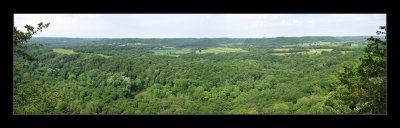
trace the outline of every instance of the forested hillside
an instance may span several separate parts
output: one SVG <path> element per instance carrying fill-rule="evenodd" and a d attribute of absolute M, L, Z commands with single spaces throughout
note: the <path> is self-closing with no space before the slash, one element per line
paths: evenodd
<path fill-rule="evenodd" d="M 354 69 L 345 67 L 360 65 L 363 61 L 358 59 L 364 55 L 364 49 L 372 42 L 363 39 L 348 41 L 333 37 L 280 37 L 276 38 L 251 38 L 247 39 L 233 38 L 200 38 L 144 39 L 135 38 L 123 39 L 81 39 L 59 38 L 34 38 L 29 42 L 43 42 L 44 46 L 36 46 L 26 51 L 36 57 L 38 61 L 31 62 L 25 61 L 16 56 L 14 62 L 14 114 L 340 114 L 363 113 L 381 113 L 385 111 L 361 111 L 360 106 L 353 102 L 352 95 L 352 90 L 342 86 L 348 84 L 344 78 L 351 78 L 358 79 L 358 77 L 342 76 Z M 355 82 L 358 80 L 347 80 L 347 82 Z"/>

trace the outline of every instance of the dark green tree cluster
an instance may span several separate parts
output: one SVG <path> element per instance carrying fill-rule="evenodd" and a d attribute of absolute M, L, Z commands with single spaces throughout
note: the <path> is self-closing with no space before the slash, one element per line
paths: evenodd
<path fill-rule="evenodd" d="M 340 100 L 339 104 L 342 106 L 346 106 L 355 113 L 371 113 L 373 114 L 378 113 L 382 114 L 386 113 L 386 83 L 387 76 L 386 69 L 386 57 L 387 41 L 379 38 L 370 37 L 366 40 L 370 42 L 369 43 L 365 50 L 363 55 L 358 62 L 354 62 L 344 66 L 343 71 L 340 72 L 338 76 L 340 81 L 333 83 L 335 86 L 334 90 L 335 96 Z M 386 34 L 386 26 L 379 28 L 385 31 L 377 31 L 378 35 L 382 34 Z"/>

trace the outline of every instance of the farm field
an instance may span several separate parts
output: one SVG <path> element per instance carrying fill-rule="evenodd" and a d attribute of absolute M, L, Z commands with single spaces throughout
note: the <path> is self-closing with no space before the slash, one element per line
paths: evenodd
<path fill-rule="evenodd" d="M 54 50 L 53 48 L 53 52 L 61 54 L 71 55 L 76 54 L 91 54 L 93 53 L 84 53 L 76 52 L 72 50 L 68 49 L 55 48 Z M 102 54 L 95 54 L 93 55 L 97 55 L 102 57 L 109 58 L 113 56 L 109 56 Z"/>
<path fill-rule="evenodd" d="M 77 53 L 72 50 L 63 49 L 59 48 L 55 48 L 57 49 L 53 49 L 53 52 L 61 54 L 68 54 L 66 55 L 79 54 Z"/>
<path fill-rule="evenodd" d="M 280 48 L 278 49 L 272 49 L 275 51 L 282 52 L 286 52 L 290 51 L 290 48 Z"/>
<path fill-rule="evenodd" d="M 308 54 L 320 54 L 324 51 L 325 51 L 329 52 L 333 50 L 334 49 L 312 49 L 307 52 L 305 53 Z"/>

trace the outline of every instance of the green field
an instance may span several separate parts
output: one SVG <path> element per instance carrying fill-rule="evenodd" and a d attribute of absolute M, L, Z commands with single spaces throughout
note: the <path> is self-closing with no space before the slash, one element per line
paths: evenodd
<path fill-rule="evenodd" d="M 339 46 L 342 45 L 338 42 L 320 42 L 320 45 L 325 46 Z"/>
<path fill-rule="evenodd" d="M 191 52 L 191 49 L 187 48 L 183 48 L 181 49 L 165 50 L 150 50 L 151 52 L 155 52 L 152 54 L 157 55 L 162 55 L 173 56 L 177 57 L 183 54 L 187 54 Z"/>
<path fill-rule="evenodd" d="M 351 46 L 351 48 L 355 48 L 360 47 L 360 45 L 355 43 L 352 43 Z"/>
<path fill-rule="evenodd" d="M 294 54 L 306 54 L 313 55 L 317 55 L 322 53 L 322 51 L 327 51 L 329 52 L 333 50 L 334 49 L 310 49 L 309 51 L 305 52 L 298 52 L 282 53 L 271 53 L 271 55 L 276 55 L 280 56 Z M 279 51 L 277 50 L 282 51 L 286 51 L 286 49 L 277 49 L 279 50 L 274 49 L 274 51 Z M 342 52 L 342 54 L 344 54 L 348 52 L 350 51 L 348 51 L 346 52 Z"/>
<path fill-rule="evenodd" d="M 353 51 L 341 51 L 342 54 L 345 54 L 348 53 Z"/>
<path fill-rule="evenodd" d="M 75 54 L 79 54 L 77 53 L 72 50 L 63 49 L 59 48 L 55 48 L 57 49 L 53 49 L 53 52 L 57 53 L 70 55 Z"/>
<path fill-rule="evenodd" d="M 280 48 L 278 49 L 273 49 L 273 51 L 286 52 L 290 51 L 290 49 L 288 48 Z"/>
<path fill-rule="evenodd" d="M 328 51 L 329 52 L 333 50 L 334 49 L 312 49 L 307 52 L 305 53 L 310 54 L 321 54 L 323 50 L 324 51 Z"/>
<path fill-rule="evenodd" d="M 240 48 L 226 48 L 218 47 L 216 48 L 212 48 L 204 50 L 201 51 L 201 54 L 212 53 L 217 53 L 215 54 L 223 53 L 238 52 L 249 52 L 246 50 L 244 50 Z M 196 51 L 196 53 L 199 53 L 199 51 Z"/>
<path fill-rule="evenodd" d="M 102 54 L 95 54 L 100 56 L 102 57 L 109 58 L 113 56 L 109 56 Z"/>
<path fill-rule="evenodd" d="M 53 48 L 53 52 L 61 54 L 71 55 L 74 54 L 79 54 L 79 52 L 75 52 L 72 50 L 63 49 L 59 48 L 55 48 L 54 50 Z M 109 56 L 102 54 L 94 54 L 102 57 L 109 58 L 113 56 Z M 91 53 L 81 53 L 84 54 L 93 54 Z"/>

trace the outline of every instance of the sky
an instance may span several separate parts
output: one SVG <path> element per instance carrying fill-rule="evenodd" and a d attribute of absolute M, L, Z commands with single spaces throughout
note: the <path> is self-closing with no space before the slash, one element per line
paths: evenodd
<path fill-rule="evenodd" d="M 40 22 L 46 23 L 50 22 L 50 27 L 34 35 L 33 37 L 64 37 L 87 38 L 219 38 L 223 37 L 234 38 L 252 38 L 275 37 L 289 37 L 312 36 L 375 36 L 379 26 L 386 26 L 386 14 L 14 14 L 14 25 L 20 30 L 25 30 L 23 26 L 27 24 L 35 26 Z"/>

